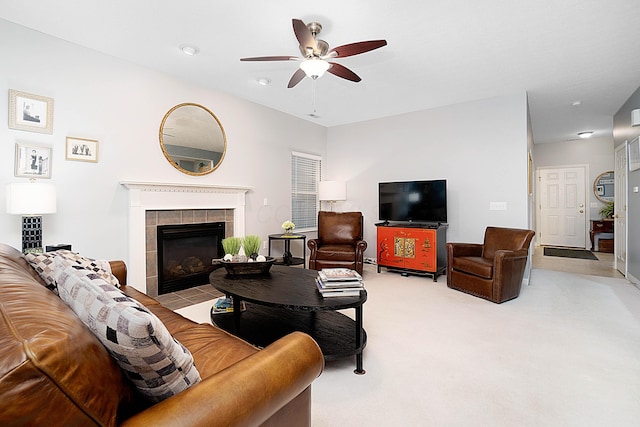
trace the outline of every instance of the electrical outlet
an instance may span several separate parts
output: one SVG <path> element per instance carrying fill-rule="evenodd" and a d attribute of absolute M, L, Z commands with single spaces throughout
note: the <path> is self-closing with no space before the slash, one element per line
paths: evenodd
<path fill-rule="evenodd" d="M 364 262 L 368 264 L 377 264 L 377 262 L 376 258 L 368 257 L 364 257 Z"/>

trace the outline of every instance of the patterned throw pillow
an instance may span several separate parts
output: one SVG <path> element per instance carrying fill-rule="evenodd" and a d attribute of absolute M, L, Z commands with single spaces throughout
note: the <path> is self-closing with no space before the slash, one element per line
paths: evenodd
<path fill-rule="evenodd" d="M 58 293 L 55 277 L 55 265 L 54 261 L 56 257 L 60 257 L 74 264 L 82 267 L 93 272 L 101 277 L 109 283 L 120 288 L 119 280 L 112 274 L 108 261 L 104 260 L 96 260 L 90 259 L 68 250 L 59 250 L 57 251 L 37 254 L 31 253 L 25 254 L 25 258 L 33 267 L 44 281 L 47 288 L 57 295 Z"/>
<path fill-rule="evenodd" d="M 125 295 L 118 289 L 95 274 L 83 272 L 80 266 L 71 264 L 61 258 L 56 258 L 56 278 L 60 298 L 67 304 L 104 345 L 137 389 L 151 401 L 158 402 L 178 393 L 201 380 L 190 352 L 174 338 L 158 318 L 135 300 Z"/>

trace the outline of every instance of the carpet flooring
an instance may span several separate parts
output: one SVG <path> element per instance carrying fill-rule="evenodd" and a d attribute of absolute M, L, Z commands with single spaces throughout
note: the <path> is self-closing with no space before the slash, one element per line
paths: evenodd
<path fill-rule="evenodd" d="M 364 356 L 365 375 L 354 375 L 355 358 L 327 363 L 324 371 L 312 386 L 312 427 L 431 426 L 547 427 L 633 426 L 640 418 L 640 291 L 626 280 L 533 269 L 528 287 L 523 288 L 519 298 L 499 305 L 447 288 L 444 275 L 435 283 L 429 278 L 405 277 L 387 271 L 377 274 L 374 266 L 366 265 L 363 277 L 368 291 L 368 299 L 364 307 L 364 325 L 369 337 Z M 196 321 L 209 323 L 210 301 L 176 311 Z M 344 312 L 352 317 L 353 309 Z"/>
<path fill-rule="evenodd" d="M 592 252 L 587 250 L 581 249 L 570 249 L 564 248 L 544 247 L 544 256 L 550 256 L 581 259 L 596 260 L 598 259 Z"/>

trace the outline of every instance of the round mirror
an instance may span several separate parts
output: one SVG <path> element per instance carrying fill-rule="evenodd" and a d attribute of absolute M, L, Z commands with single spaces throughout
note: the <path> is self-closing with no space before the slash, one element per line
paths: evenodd
<path fill-rule="evenodd" d="M 172 166 L 184 173 L 191 175 L 205 175 L 212 172 L 221 164 L 226 152 L 226 136 L 223 128 L 216 116 L 208 109 L 200 105 L 192 103 L 184 103 L 175 106 L 167 112 L 162 121 L 159 132 L 160 145 L 163 153 Z"/>
<path fill-rule="evenodd" d="M 614 171 L 608 171 L 601 174 L 595 179 L 594 184 L 593 190 L 595 195 L 597 199 L 604 203 L 613 202 L 614 200 L 614 185 L 615 181 L 614 176 Z"/>

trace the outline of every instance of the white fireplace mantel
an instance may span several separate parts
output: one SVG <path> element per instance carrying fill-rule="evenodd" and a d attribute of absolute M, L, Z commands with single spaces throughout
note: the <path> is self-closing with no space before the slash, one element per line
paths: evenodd
<path fill-rule="evenodd" d="M 248 187 L 212 185 L 208 184 L 191 184 L 129 181 L 123 181 L 120 183 L 129 190 L 129 246 L 128 283 L 142 292 L 146 292 L 146 241 L 145 234 L 147 210 L 217 209 L 234 209 L 234 235 L 241 237 L 245 235 L 245 213 L 246 193 L 252 189 Z"/>

